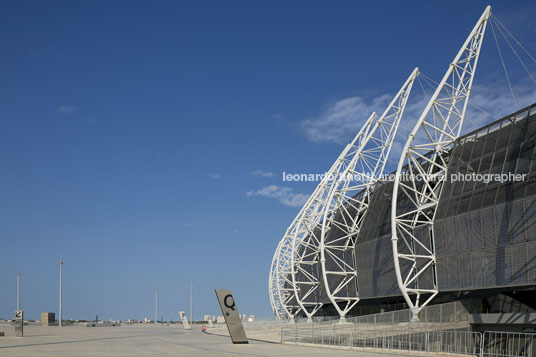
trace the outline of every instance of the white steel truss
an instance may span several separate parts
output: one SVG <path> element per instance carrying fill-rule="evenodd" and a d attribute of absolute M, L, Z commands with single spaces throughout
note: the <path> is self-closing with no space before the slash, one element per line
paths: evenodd
<path fill-rule="evenodd" d="M 292 255 L 291 273 L 296 301 L 309 320 L 323 304 L 320 294 L 322 282 L 331 301 L 335 300 L 334 304 L 343 317 L 356 302 L 356 293 L 350 294 L 343 288 L 352 286 L 357 287 L 357 275 L 353 261 L 345 261 L 345 265 L 341 264 L 341 259 L 333 261 L 340 266 L 329 271 L 324 278 L 326 258 L 331 259 L 338 257 L 336 252 L 341 252 L 341 242 L 345 240 L 343 248 L 350 258 L 354 257 L 352 244 L 355 240 L 355 225 L 359 226 L 367 206 L 367 199 L 356 199 L 355 195 L 375 183 L 383 172 L 409 93 L 418 72 L 417 67 L 392 101 L 381 117 L 371 116 L 362 129 L 337 160 L 330 175 L 330 179 L 321 183 L 313 195 L 311 204 L 297 221 L 298 229 L 295 234 L 293 246 L 296 252 Z M 336 219 L 339 207 L 343 211 L 343 222 L 337 222 L 337 229 L 345 231 L 343 239 L 329 240 L 325 239 L 332 224 Z M 337 288 L 331 291 L 329 277 L 334 280 L 335 276 L 344 278 Z M 341 310 L 337 304 L 342 301 L 345 305 Z M 327 241 L 328 250 L 323 249 Z M 364 191 L 366 197 L 368 192 Z"/>
<path fill-rule="evenodd" d="M 448 154 L 454 143 L 460 134 L 463 122 L 487 22 L 492 11 L 489 5 L 480 18 L 445 74 L 406 141 L 396 172 L 392 198 L 391 224 L 393 257 L 398 286 L 413 314 L 413 318 L 417 321 L 419 311 L 431 301 L 438 293 L 435 247 L 434 240 L 434 220 L 443 185 L 446 178 L 448 163 Z"/>
<path fill-rule="evenodd" d="M 352 158 L 340 176 L 330 186 L 327 204 L 324 208 L 319 249 L 323 284 L 325 292 L 343 321 L 345 316 L 359 301 L 358 275 L 355 252 L 355 244 L 359 236 L 360 229 L 368 207 L 370 194 L 374 184 L 380 179 L 386 165 L 396 133 L 414 82 L 420 70 L 415 68 L 380 118 L 376 120 L 373 127 L 360 145 L 352 150 Z"/>
<path fill-rule="evenodd" d="M 312 317 L 318 310 L 323 305 L 320 298 L 320 288 L 318 276 L 320 276 L 318 254 L 320 243 L 321 223 L 331 190 L 332 183 L 346 168 L 348 164 L 352 162 L 353 157 L 368 136 L 377 118 L 374 112 L 367 120 L 352 142 L 348 144 L 313 193 L 294 222 L 289 236 L 290 240 L 289 244 L 292 248 L 290 270 L 291 286 L 294 292 L 294 298 L 310 322 Z"/>
<path fill-rule="evenodd" d="M 269 292 L 271 305 L 274 312 L 278 318 L 294 318 L 300 311 L 304 310 L 303 304 L 298 303 L 295 284 L 294 273 L 292 266 L 296 260 L 295 256 L 300 250 L 297 246 L 297 239 L 304 239 L 311 220 L 303 217 L 316 217 L 320 219 L 322 211 L 322 199 L 331 179 L 340 172 L 340 167 L 349 151 L 356 141 L 358 142 L 366 136 L 373 120 L 377 116 L 374 112 L 369 118 L 366 123 L 351 143 L 347 145 L 335 162 L 311 195 L 287 230 L 284 236 L 278 245 L 272 261 L 269 278 Z"/>
<path fill-rule="evenodd" d="M 291 248 L 286 239 L 287 235 L 285 235 L 283 239 L 279 243 L 273 258 L 270 271 L 269 282 L 270 303 L 275 314 L 278 319 L 290 318 L 295 313 L 299 312 L 299 306 L 293 303 L 294 290 L 289 288 L 290 284 L 288 280 L 290 277 L 290 258 Z"/>

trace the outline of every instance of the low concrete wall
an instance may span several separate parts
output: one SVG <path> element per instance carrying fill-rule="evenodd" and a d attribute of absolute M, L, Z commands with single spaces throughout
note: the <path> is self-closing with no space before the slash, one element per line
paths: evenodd
<path fill-rule="evenodd" d="M 473 330 L 481 332 L 488 331 L 520 332 L 527 332 L 534 333 L 536 330 L 536 313 L 489 313 L 485 314 L 469 314 L 469 322 Z"/>
<path fill-rule="evenodd" d="M 106 327 L 121 326 L 121 323 L 102 322 L 89 322 L 81 324 L 81 326 L 90 327 Z"/>

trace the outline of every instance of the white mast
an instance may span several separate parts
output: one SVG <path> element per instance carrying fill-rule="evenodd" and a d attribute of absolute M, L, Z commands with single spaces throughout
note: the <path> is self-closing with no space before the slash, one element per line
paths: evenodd
<path fill-rule="evenodd" d="M 356 150 L 369 135 L 377 117 L 376 113 L 372 113 L 351 143 L 347 145 L 324 178 L 319 184 L 298 216 L 290 236 L 291 258 L 290 270 L 291 286 L 294 291 L 294 298 L 308 319 L 308 321 L 312 321 L 312 317 L 323 304 L 319 299 L 320 287 L 318 282 L 319 272 L 318 250 L 320 245 L 321 223 L 328 200 L 333 180 L 338 178 L 341 173 L 345 171 L 347 165 L 351 162 Z"/>
<path fill-rule="evenodd" d="M 449 151 L 460 134 L 463 122 L 487 22 L 492 11 L 489 5 L 480 18 L 448 69 L 408 138 L 399 161 L 393 190 L 391 220 L 393 257 L 398 286 L 413 314 L 413 319 L 417 321 L 419 311 L 431 301 L 438 293 L 436 262 L 433 225 L 441 192 L 447 173 Z M 421 181 L 415 175 L 421 175 Z M 421 296 L 427 300 L 421 302 Z"/>
<path fill-rule="evenodd" d="M 330 179 L 337 176 L 342 169 L 345 162 L 349 160 L 346 156 L 354 144 L 366 136 L 377 114 L 373 113 L 353 141 L 347 145 L 333 165 L 308 199 L 286 232 L 274 255 L 269 278 L 269 286 L 270 300 L 274 311 L 279 318 L 287 317 L 292 318 L 302 310 L 308 316 L 314 314 L 319 307 L 314 306 L 312 314 L 305 308 L 306 303 L 297 299 L 297 291 L 300 287 L 295 284 L 300 284 L 300 278 L 296 279 L 296 264 L 303 259 L 306 248 L 310 243 L 303 242 L 304 239 L 309 241 L 309 233 L 312 227 L 317 227 L 323 215 L 323 209 L 330 184 Z M 313 293 L 316 287 L 307 294 Z"/>
<path fill-rule="evenodd" d="M 352 159 L 339 179 L 333 182 L 322 222 L 321 237 L 319 250 L 323 284 L 328 297 L 340 316 L 341 320 L 345 320 L 345 315 L 356 305 L 359 300 L 357 267 L 355 263 L 355 247 L 356 241 L 359 237 L 360 228 L 368 208 L 370 194 L 373 185 L 381 178 L 401 119 L 414 82 L 420 70 L 415 68 L 380 118 L 375 123 L 373 127 L 357 149 Z"/>

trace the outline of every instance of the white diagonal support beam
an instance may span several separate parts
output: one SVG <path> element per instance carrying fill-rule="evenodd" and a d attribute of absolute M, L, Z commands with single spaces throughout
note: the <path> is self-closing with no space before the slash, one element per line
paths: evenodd
<path fill-rule="evenodd" d="M 347 145 L 338 158 L 311 195 L 285 233 L 277 248 L 272 261 L 269 278 L 269 291 L 272 308 L 278 318 L 293 318 L 301 311 L 306 311 L 303 303 L 299 303 L 296 297 L 297 286 L 295 276 L 294 264 L 305 256 L 308 246 L 314 243 L 309 240 L 302 242 L 309 234 L 314 223 L 315 217 L 319 220 L 321 216 L 322 200 L 330 180 L 337 175 L 348 162 L 348 156 L 356 142 L 360 142 L 368 133 L 371 127 L 372 120 L 377 116 L 373 113 L 353 141 Z M 308 295 L 312 294 L 315 290 L 309 290 Z"/>
<path fill-rule="evenodd" d="M 332 183 L 346 168 L 352 161 L 358 148 L 369 135 L 377 118 L 377 114 L 373 112 L 354 139 L 345 148 L 322 181 L 321 181 L 296 219 L 294 228 L 290 233 L 290 244 L 292 248 L 290 270 L 291 285 L 294 290 L 294 297 L 301 311 L 310 319 L 322 306 L 319 296 L 320 292 L 319 278 L 318 249 L 320 242 L 321 222 Z"/>
<path fill-rule="evenodd" d="M 393 258 L 398 285 L 402 294 L 413 313 L 414 319 L 418 319 L 418 312 L 438 294 L 434 233 L 434 221 L 443 184 L 446 179 L 449 153 L 461 131 L 486 26 L 491 13 L 491 7 L 488 6 L 478 21 L 448 69 L 413 129 L 406 142 L 397 168 L 393 190 L 391 220 Z"/>
<path fill-rule="evenodd" d="M 395 136 L 414 82 L 420 71 L 415 68 L 380 118 L 375 122 L 367 137 L 362 141 L 350 163 L 336 181 L 332 182 L 322 222 L 321 237 L 319 250 L 323 284 L 327 295 L 343 321 L 346 315 L 359 301 L 358 273 L 356 261 L 355 246 L 356 242 L 359 237 L 360 229 L 367 212 L 372 186 L 380 179 L 386 165 Z"/>

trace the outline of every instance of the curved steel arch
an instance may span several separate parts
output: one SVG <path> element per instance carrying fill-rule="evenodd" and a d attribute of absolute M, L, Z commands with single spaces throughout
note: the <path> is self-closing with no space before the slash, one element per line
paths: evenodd
<path fill-rule="evenodd" d="M 292 246 L 294 233 L 296 229 L 296 224 L 307 209 L 310 204 L 311 200 L 318 188 L 318 186 L 313 193 L 308 199 L 286 231 L 275 252 L 272 261 L 269 278 L 269 289 L 272 308 L 278 318 L 293 318 L 302 308 L 298 305 L 294 296 L 294 290 L 291 278 L 291 269 L 290 265 L 292 261 L 292 255 L 294 251 Z"/>
<path fill-rule="evenodd" d="M 395 136 L 414 82 L 420 70 L 415 68 L 405 82 L 382 115 L 375 123 L 368 135 L 360 144 L 342 175 L 331 186 L 322 221 L 321 236 L 319 250 L 323 284 L 328 297 L 340 316 L 341 320 L 345 319 L 346 314 L 356 305 L 359 300 L 358 275 L 355 256 L 355 246 L 363 220 L 367 211 L 372 186 L 380 179 L 386 165 Z"/>
<path fill-rule="evenodd" d="M 413 319 L 417 320 L 419 311 L 431 301 L 438 293 L 436 262 L 433 225 L 441 192 L 447 173 L 448 153 L 460 134 L 463 122 L 487 22 L 492 8 L 488 6 L 478 21 L 455 58 L 451 64 L 406 141 L 396 172 L 392 198 L 391 224 L 393 257 L 398 286 L 413 314 Z M 426 300 L 421 303 L 421 295 Z"/>
<path fill-rule="evenodd" d="M 293 266 L 296 260 L 296 255 L 302 254 L 304 249 L 309 243 L 302 243 L 301 240 L 307 240 L 308 236 L 307 232 L 311 224 L 316 225 L 321 217 L 322 200 L 331 179 L 337 176 L 347 161 L 346 157 L 356 141 L 360 141 L 367 134 L 373 120 L 376 116 L 376 113 L 372 113 L 363 127 L 351 143 L 347 145 L 330 169 L 324 176 L 322 180 L 312 193 L 287 230 L 284 236 L 280 242 L 273 257 L 269 278 L 269 291 L 272 308 L 278 318 L 288 317 L 293 318 L 302 310 L 309 317 L 305 304 L 298 302 L 296 290 L 297 291 L 295 273 Z"/>
<path fill-rule="evenodd" d="M 287 318 L 292 316 L 291 312 L 300 306 L 294 306 L 291 301 L 293 294 L 293 290 L 288 290 L 286 278 L 289 276 L 290 270 L 289 266 L 290 262 L 290 254 L 289 245 L 282 240 L 278 245 L 273 258 L 270 271 L 269 282 L 270 303 L 275 314 L 278 319 Z"/>
<path fill-rule="evenodd" d="M 298 220 L 297 225 L 302 228 L 296 231 L 293 246 L 296 252 L 292 254 L 291 275 L 295 292 L 295 299 L 309 320 L 323 304 L 319 295 L 321 283 L 324 283 L 329 298 L 338 311 L 342 318 L 357 302 L 355 297 L 341 294 L 343 288 L 353 284 L 357 287 L 357 273 L 351 263 L 340 264 L 342 260 L 335 260 L 340 270 L 326 270 L 326 258 L 331 259 L 336 257 L 335 251 L 341 250 L 340 242 L 345 240 L 343 250 L 353 252 L 354 235 L 356 226 L 360 226 L 367 204 L 364 200 L 356 199 L 355 194 L 373 185 L 383 172 L 408 96 L 418 72 L 416 67 L 380 118 L 372 115 L 354 139 L 335 163 L 336 175 L 331 175 L 335 180 L 322 182 L 313 196 L 314 202 Z M 326 242 L 325 238 L 332 224 L 346 231 L 342 239 Z M 330 289 L 329 276 L 343 276 L 342 282 L 334 290 Z M 343 222 L 336 222 L 336 215 L 339 209 L 343 209 Z M 341 310 L 338 304 L 341 300 L 347 303 Z M 349 184 L 356 179 L 356 184 Z"/>
<path fill-rule="evenodd" d="M 292 250 L 290 269 L 291 285 L 294 291 L 294 298 L 309 321 L 322 305 L 318 298 L 319 290 L 319 285 L 314 283 L 318 274 L 314 269 L 318 269 L 317 252 L 320 241 L 320 225 L 332 181 L 340 174 L 351 161 L 356 145 L 359 146 L 364 139 L 369 133 L 377 116 L 376 113 L 372 113 L 354 139 L 346 147 L 310 197 L 301 214 L 297 217 L 296 224 L 290 238 Z"/>

